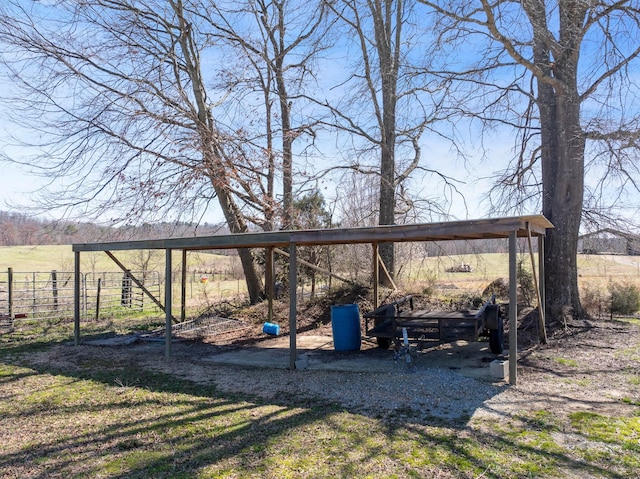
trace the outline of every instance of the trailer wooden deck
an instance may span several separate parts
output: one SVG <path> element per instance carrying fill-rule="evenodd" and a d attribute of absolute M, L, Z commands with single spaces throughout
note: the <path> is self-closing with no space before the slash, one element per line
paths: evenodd
<path fill-rule="evenodd" d="M 406 328 L 412 337 L 422 336 L 426 338 L 444 340 L 448 338 L 450 330 L 468 330 L 473 340 L 478 340 L 482 329 L 482 318 L 477 316 L 480 310 L 445 311 L 413 310 L 386 319 L 367 331 L 367 336 L 393 339 L 399 336 L 402 328 Z"/>
<path fill-rule="evenodd" d="M 366 336 L 375 337 L 381 347 L 389 347 L 392 343 L 403 336 L 403 328 L 411 339 L 444 341 L 459 339 L 468 339 L 476 342 L 482 334 L 486 333 L 490 336 L 492 351 L 497 354 L 502 353 L 502 320 L 499 316 L 499 307 L 488 301 L 481 309 L 469 309 L 454 311 L 438 311 L 413 309 L 413 299 L 409 296 L 395 302 L 384 305 L 371 312 L 364 315 L 366 326 Z M 373 327 L 368 326 L 372 319 Z"/>

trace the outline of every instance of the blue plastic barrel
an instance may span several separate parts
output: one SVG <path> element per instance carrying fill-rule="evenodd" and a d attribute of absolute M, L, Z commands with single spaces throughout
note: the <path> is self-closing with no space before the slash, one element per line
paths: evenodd
<path fill-rule="evenodd" d="M 280 326 L 277 324 L 272 323 L 268 322 L 265 322 L 263 326 L 263 332 L 267 334 L 274 335 L 279 335 L 280 331 Z"/>
<path fill-rule="evenodd" d="M 360 316 L 357 304 L 348 304 L 346 305 L 335 305 L 331 306 L 331 317 L 334 349 L 338 351 L 350 351 L 359 350 L 361 346 Z"/>

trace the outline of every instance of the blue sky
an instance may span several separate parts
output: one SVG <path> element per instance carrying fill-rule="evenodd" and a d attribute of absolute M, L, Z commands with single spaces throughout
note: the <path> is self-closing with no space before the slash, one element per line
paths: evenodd
<path fill-rule="evenodd" d="M 423 155 L 430 168 L 437 168 L 443 173 L 463 182 L 458 184 L 460 191 L 464 192 L 467 206 L 457 195 L 450 206 L 449 214 L 461 219 L 486 217 L 486 205 L 482 204 L 481 197 L 488 189 L 491 183 L 485 177 L 489 176 L 502 161 L 496 161 L 506 153 L 497 151 L 497 143 L 495 154 L 491 156 L 495 163 L 489 162 L 482 163 L 479 159 L 473 163 L 472 171 L 466 171 L 466 167 L 461 160 L 455 158 L 449 149 L 449 145 L 440 139 L 427 137 L 423 142 Z M 0 177 L 0 210 L 21 211 L 19 206 L 34 206 L 29 196 L 47 183 L 48 179 L 33 175 L 18 166 L 4 163 Z M 18 156 L 16 147 L 8 147 L 9 142 L 8 136 L 12 127 L 4 121 L 4 126 L 0 133 L 0 149 Z M 214 201 L 210 211 L 205 214 L 202 220 L 211 223 L 217 223 L 224 220 Z M 413 187 L 417 191 L 421 191 L 426 195 L 439 195 L 440 191 L 434 189 L 429 185 L 416 180 Z M 329 179 L 325 184 L 326 188 L 325 193 L 329 201 L 334 199 L 335 183 Z M 55 218 L 63 212 L 52 212 L 42 216 Z"/>
<path fill-rule="evenodd" d="M 422 142 L 423 166 L 439 171 L 464 183 L 459 185 L 459 189 L 465 193 L 467 211 L 458 197 L 453 197 L 449 212 L 457 218 L 473 218 L 486 217 L 487 205 L 480 202 L 481 197 L 491 187 L 491 182 L 486 179 L 505 167 L 513 146 L 514 134 L 497 133 L 492 137 L 486 137 L 480 141 L 478 133 L 467 130 L 465 141 L 469 152 L 469 169 L 450 149 L 446 142 L 435 135 L 425 135 Z M 30 205 L 28 194 L 42 186 L 46 179 L 31 176 L 25 171 L 21 171 L 14 166 L 3 164 L 3 173 L 0 177 L 0 208 L 7 209 L 16 204 Z M 437 195 L 441 193 L 432 181 L 432 177 L 424 182 L 416 175 L 412 188 L 426 195 Z M 338 162 L 341 154 L 337 149 L 334 141 L 330 140 L 320 144 L 324 157 L 323 162 L 331 161 L 332 156 Z M 222 221 L 221 215 L 216 211 L 212 211 L 203 216 L 203 221 L 212 222 Z M 0 136 L 0 143 L 5 143 L 2 136 L 11 133 L 12 125 L 5 121 Z M 322 76 L 334 78 L 339 72 L 325 66 Z M 334 68 L 338 64 L 337 58 L 335 62 L 324 62 Z M 375 161 L 375 157 L 369 157 L 370 164 Z M 19 155 L 20 151 L 10 150 Z M 531 211 L 527 213 L 538 213 L 538 211 Z M 464 131 L 464 124 L 459 128 Z M 334 93 L 340 90 L 336 87 Z"/>
<path fill-rule="evenodd" d="M 467 173 L 461 161 L 454 158 L 447 145 L 441 139 L 435 137 L 426 139 L 422 142 L 424 165 L 431 169 L 438 170 L 447 175 L 467 183 L 458 187 L 463 191 L 467 197 L 466 205 L 470 211 L 463 209 L 464 202 L 456 197 L 451 205 L 450 214 L 462 218 L 469 217 L 473 218 L 484 216 L 482 207 L 479 200 L 480 194 L 486 190 L 486 185 L 479 185 L 477 178 L 480 174 L 477 170 Z M 2 209 L 11 209 L 18 205 L 31 206 L 29 194 L 43 186 L 49 179 L 30 175 L 27 171 L 21 170 L 16 166 L 3 164 L 5 174 L 0 177 L 0 204 Z M 336 162 L 340 162 L 340 153 L 337 149 L 333 155 L 331 151 L 335 146 L 335 140 L 330 139 L 321 147 L 324 158 L 323 163 L 331 162 L 332 156 Z M 27 150 L 6 149 L 6 141 L 1 140 L 12 132 L 13 125 L 5 121 L 0 136 L 0 140 L 4 145 L 1 149 L 18 158 Z M 440 195 L 439 190 L 417 178 L 414 182 L 414 190 L 422 192 L 426 195 Z M 216 222 L 223 220 L 217 209 L 208 213 L 203 217 L 203 221 Z M 325 68 L 322 75 L 327 78 L 334 78 L 338 72 Z M 482 176 L 486 176 L 494 172 L 482 167 Z M 31 132 L 17 131 L 27 138 L 31 137 Z M 328 65 L 333 66 L 336 62 L 324 62 Z M 332 93 L 337 94 L 338 89 L 333 89 Z M 328 193 L 332 188 L 327 188 Z M 317 162 L 312 166 L 318 166 Z"/>

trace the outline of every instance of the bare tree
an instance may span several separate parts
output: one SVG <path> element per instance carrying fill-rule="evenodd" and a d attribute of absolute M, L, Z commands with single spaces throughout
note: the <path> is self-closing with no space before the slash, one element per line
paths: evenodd
<path fill-rule="evenodd" d="M 56 191 L 48 187 L 43 193 L 44 207 L 85 207 L 82 212 L 98 214 L 120 208 L 125 220 L 176 210 L 196 214 L 216 197 L 231 233 L 248 232 L 248 225 L 238 201 L 239 194 L 246 185 L 239 168 L 247 159 L 242 148 L 214 117 L 215 106 L 204 77 L 203 62 L 215 60 L 215 49 L 205 23 L 189 8 L 194 4 L 180 0 L 137 2 L 129 0 L 97 0 L 85 2 L 62 0 L 54 4 L 32 4 L 28 10 L 18 1 L 5 2 L 0 9 L 0 40 L 5 48 L 3 60 L 21 91 L 14 102 L 16 118 L 26 127 L 43 133 L 36 157 L 13 159 L 53 179 L 51 186 L 63 186 Z M 261 280 L 250 251 L 239 250 L 252 303 L 262 295 Z"/>
<path fill-rule="evenodd" d="M 358 171 L 349 170 L 340 183 L 338 190 L 340 194 L 335 200 L 338 208 L 338 215 L 341 219 L 341 225 L 348 227 L 356 227 L 375 226 L 377 222 L 376 212 L 379 204 L 379 183 L 375 174 L 363 174 Z M 351 278 L 357 281 L 362 281 L 362 277 L 369 279 L 371 271 L 371 245 L 346 245 L 338 247 L 340 251 L 336 254 L 341 260 L 339 264 L 344 271 L 350 272 Z"/>
<path fill-rule="evenodd" d="M 334 115 L 339 128 L 365 141 L 364 156 L 377 153 L 379 160 L 378 167 L 374 170 L 379 177 L 378 225 L 388 225 L 396 223 L 398 190 L 423 161 L 420 140 L 425 130 L 436 121 L 440 103 L 445 95 L 442 85 L 438 85 L 421 70 L 428 44 L 421 41 L 422 33 L 413 28 L 414 0 L 343 0 L 332 4 L 333 10 L 347 30 L 347 37 L 352 39 L 353 44 L 345 47 L 357 52 L 351 75 L 341 86 L 342 89 L 352 88 L 345 101 L 327 103 Z M 394 244 L 380 244 L 380 255 L 388 271 L 394 272 Z M 387 285 L 387 276 L 382 274 L 380 280 Z M 358 164 L 358 171 L 368 170 Z"/>
<path fill-rule="evenodd" d="M 480 119 L 484 126 L 516 129 L 515 159 L 500 178 L 501 200 L 511 210 L 537 205 L 556 227 L 548 232 L 545 242 L 546 301 L 552 312 L 568 306 L 576 315 L 582 314 L 577 279 L 577 240 L 581 221 L 596 212 L 595 206 L 609 213 L 612 209 L 593 204 L 594 199 L 600 201 L 601 196 L 593 194 L 617 183 L 616 191 L 637 191 L 638 166 L 637 161 L 640 116 L 636 107 L 639 93 L 632 69 L 640 51 L 640 9 L 637 1 L 589 2 L 582 0 L 523 0 L 516 2 L 461 1 L 453 0 L 437 1 L 419 0 L 436 12 L 441 29 L 440 46 L 448 55 L 443 62 L 443 75 L 452 75 L 467 84 L 465 100 L 458 109 L 465 115 Z M 596 181 L 584 183 L 587 172 Z"/>
<path fill-rule="evenodd" d="M 281 202 L 275 202 L 275 187 L 276 175 L 282 178 L 280 227 L 286 229 L 292 227 L 294 188 L 294 142 L 306 134 L 313 141 L 314 133 L 312 125 L 316 120 L 307 118 L 302 112 L 309 111 L 309 101 L 304 101 L 303 91 L 310 81 L 314 83 L 315 72 L 313 68 L 313 62 L 324 48 L 323 41 L 327 27 L 325 0 L 319 0 L 313 4 L 291 0 L 269 1 L 260 0 L 244 2 L 219 2 L 216 6 L 221 22 L 213 26 L 218 36 L 234 48 L 238 63 L 227 74 L 234 86 L 233 93 L 239 103 L 251 107 L 246 97 L 258 94 L 263 105 L 254 111 L 264 116 L 264 122 L 256 121 L 254 113 L 243 129 L 256 133 L 251 136 L 251 142 L 261 148 L 266 158 L 263 170 L 266 174 L 266 192 L 271 201 L 266 204 L 272 206 L 265 211 L 265 229 L 274 229 L 275 207 Z"/>

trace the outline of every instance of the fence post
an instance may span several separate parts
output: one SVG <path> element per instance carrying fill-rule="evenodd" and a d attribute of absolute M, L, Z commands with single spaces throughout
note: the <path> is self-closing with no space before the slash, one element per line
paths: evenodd
<path fill-rule="evenodd" d="M 187 269 L 187 250 L 183 249 L 182 252 L 181 287 L 181 321 L 184 321 L 186 317 L 186 291 Z"/>
<path fill-rule="evenodd" d="M 97 287 L 96 306 L 96 315 L 95 317 L 97 322 L 99 319 L 100 302 L 101 286 L 101 279 L 103 278 L 98 278 Z"/>
<path fill-rule="evenodd" d="M 8 314 L 11 325 L 13 325 L 14 316 L 13 305 L 13 291 L 14 287 L 13 282 L 13 268 L 9 267 L 8 270 L 7 283 L 8 281 L 8 296 L 7 300 L 8 304 Z"/>
<path fill-rule="evenodd" d="M 36 314 L 38 309 L 37 306 L 37 301 L 36 280 L 36 274 L 34 271 L 32 274 L 32 285 L 33 301 L 32 312 L 35 317 Z"/>
<path fill-rule="evenodd" d="M 127 307 L 132 308 L 132 280 L 130 274 L 130 270 L 126 270 L 123 275 L 122 283 L 121 298 L 121 305 Z"/>
<path fill-rule="evenodd" d="M 81 310 L 84 315 L 84 319 L 88 319 L 89 315 L 88 306 L 88 296 L 87 275 L 80 273 L 79 276 L 81 280 L 80 286 L 81 296 L 83 300 L 81 304 Z"/>
<path fill-rule="evenodd" d="M 57 275 L 57 270 L 52 270 L 51 275 L 52 288 L 53 296 L 53 306 L 55 311 L 57 311 L 59 306 L 58 299 Z"/>

